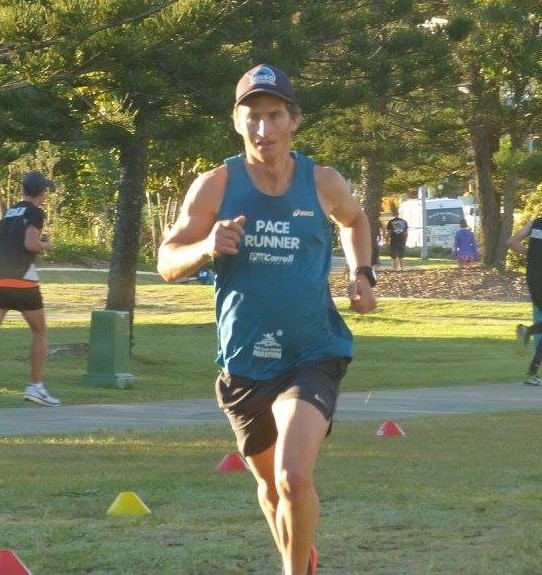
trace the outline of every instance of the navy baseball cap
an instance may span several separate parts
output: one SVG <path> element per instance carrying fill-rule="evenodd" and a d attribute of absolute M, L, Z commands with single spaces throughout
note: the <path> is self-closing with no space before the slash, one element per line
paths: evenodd
<path fill-rule="evenodd" d="M 53 181 L 46 178 L 42 172 L 36 170 L 27 173 L 23 179 L 23 189 L 25 194 L 31 196 L 37 196 L 41 194 L 44 189 L 49 189 L 54 191 L 56 187 Z"/>
<path fill-rule="evenodd" d="M 236 88 L 236 99 L 235 106 L 239 105 L 249 96 L 260 93 L 267 94 L 277 97 L 290 103 L 295 103 L 295 92 L 289 77 L 281 70 L 271 65 L 265 64 L 260 64 L 244 74 L 239 81 Z"/>

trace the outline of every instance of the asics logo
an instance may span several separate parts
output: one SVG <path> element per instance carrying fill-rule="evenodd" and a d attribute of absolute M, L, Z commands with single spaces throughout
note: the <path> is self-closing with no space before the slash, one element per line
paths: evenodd
<path fill-rule="evenodd" d="M 303 210 L 297 209 L 293 211 L 293 217 L 313 217 L 314 215 L 314 211 L 310 210 Z"/>

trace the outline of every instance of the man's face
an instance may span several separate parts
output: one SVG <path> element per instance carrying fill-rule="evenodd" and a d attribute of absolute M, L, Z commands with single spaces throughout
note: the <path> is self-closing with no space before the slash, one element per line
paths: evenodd
<path fill-rule="evenodd" d="M 39 204 L 40 205 L 42 205 L 44 203 L 48 189 L 46 188 L 44 188 L 41 193 L 37 196 Z"/>
<path fill-rule="evenodd" d="M 44 188 L 40 193 L 36 195 L 31 195 L 33 196 L 26 194 L 23 189 L 23 199 L 29 201 L 35 205 L 38 206 L 42 205 L 44 203 L 48 189 Z"/>
<path fill-rule="evenodd" d="M 234 121 L 235 129 L 243 138 L 247 155 L 254 157 L 263 161 L 277 156 L 285 152 L 289 153 L 292 135 L 298 128 L 301 118 L 298 114 L 292 116 L 285 101 L 268 95 L 262 94 L 250 97 L 234 111 Z"/>

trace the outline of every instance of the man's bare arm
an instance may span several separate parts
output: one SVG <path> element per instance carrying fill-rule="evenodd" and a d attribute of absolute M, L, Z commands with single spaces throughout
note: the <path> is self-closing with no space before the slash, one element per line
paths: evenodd
<path fill-rule="evenodd" d="M 226 184 L 226 169 L 222 166 L 198 177 L 189 189 L 178 219 L 165 237 L 159 249 L 157 270 L 166 281 L 173 281 L 191 274 L 214 258 L 224 254 L 235 254 L 243 232 L 244 216 L 239 216 L 231 220 L 216 221 Z"/>
<path fill-rule="evenodd" d="M 339 225 L 341 244 L 352 276 L 349 286 L 349 295 L 351 302 L 351 308 L 360 313 L 367 313 L 376 308 L 376 301 L 367 277 L 361 274 L 355 275 L 355 269 L 364 266 L 371 267 L 372 243 L 369 223 L 367 217 L 350 192 L 349 186 L 341 175 L 332 168 L 316 167 L 316 179 L 319 198 L 324 211 Z"/>
<path fill-rule="evenodd" d="M 509 248 L 518 253 L 523 255 L 527 255 L 527 248 L 523 242 L 529 235 L 533 224 L 533 219 L 524 225 L 519 231 L 508 239 L 507 244 Z"/>

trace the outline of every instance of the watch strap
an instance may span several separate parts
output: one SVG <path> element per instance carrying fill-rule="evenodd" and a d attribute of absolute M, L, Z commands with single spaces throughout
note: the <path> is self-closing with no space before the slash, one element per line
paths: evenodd
<path fill-rule="evenodd" d="M 371 266 L 363 265 L 365 266 L 358 266 L 354 271 L 354 277 L 360 275 L 364 275 L 368 280 L 372 288 L 377 284 L 376 278 L 376 274 Z"/>

